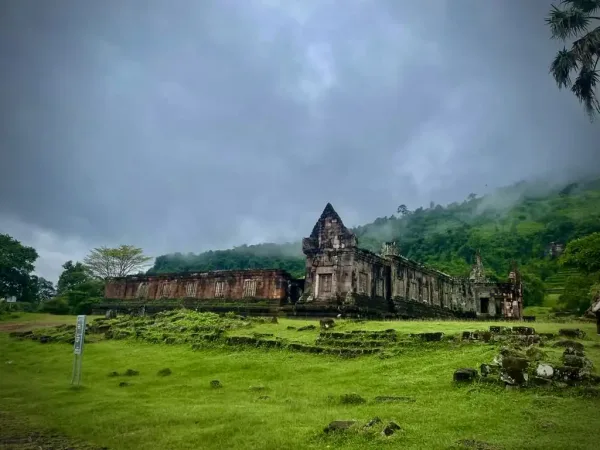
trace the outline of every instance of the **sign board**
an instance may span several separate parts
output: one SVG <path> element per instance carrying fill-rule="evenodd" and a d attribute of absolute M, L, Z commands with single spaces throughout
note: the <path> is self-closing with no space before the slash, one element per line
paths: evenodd
<path fill-rule="evenodd" d="M 86 322 L 86 315 L 78 315 L 77 320 L 75 333 L 74 350 L 74 355 L 81 355 L 83 349 L 85 332 Z"/>

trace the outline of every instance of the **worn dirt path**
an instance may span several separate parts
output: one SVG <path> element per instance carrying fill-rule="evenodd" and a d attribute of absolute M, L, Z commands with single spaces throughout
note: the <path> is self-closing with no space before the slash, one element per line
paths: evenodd
<path fill-rule="evenodd" d="M 37 430 L 25 420 L 5 411 L 0 411 L 0 449 L 7 450 L 109 450 L 105 447 L 100 447 L 94 446 L 69 438 L 58 433 L 47 430 Z"/>

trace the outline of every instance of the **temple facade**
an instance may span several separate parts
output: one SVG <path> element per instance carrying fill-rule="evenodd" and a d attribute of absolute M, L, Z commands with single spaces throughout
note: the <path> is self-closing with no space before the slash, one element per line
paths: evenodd
<path fill-rule="evenodd" d="M 295 310 L 329 309 L 333 307 L 342 310 L 354 310 L 366 312 L 370 310 L 386 311 L 390 315 L 411 317 L 466 316 L 485 318 L 505 317 L 518 319 L 522 317 L 522 285 L 519 273 L 515 266 L 506 283 L 490 282 L 486 277 L 480 254 L 476 254 L 476 260 L 469 279 L 456 278 L 403 257 L 394 242 L 384 244 L 379 255 L 359 248 L 356 236 L 345 227 L 341 219 L 329 203 L 313 229 L 311 235 L 303 240 L 303 251 L 306 256 L 306 274 L 303 294 L 295 306 Z"/>
<path fill-rule="evenodd" d="M 345 226 L 331 204 L 327 205 L 308 238 L 303 239 L 302 246 L 306 259 L 305 279 L 295 280 L 285 271 L 272 269 L 221 271 L 196 273 L 131 276 L 108 280 L 106 284 L 104 309 L 134 309 L 141 306 L 156 309 L 180 306 L 217 311 L 234 310 L 251 314 L 278 314 L 294 316 L 328 316 L 342 314 L 351 316 L 416 318 L 423 317 L 456 317 L 521 319 L 523 309 L 521 276 L 515 265 L 505 283 L 490 282 L 486 277 L 480 254 L 476 253 L 476 259 L 469 278 L 456 278 L 403 257 L 395 242 L 385 243 L 378 254 L 359 248 L 356 236 Z"/>

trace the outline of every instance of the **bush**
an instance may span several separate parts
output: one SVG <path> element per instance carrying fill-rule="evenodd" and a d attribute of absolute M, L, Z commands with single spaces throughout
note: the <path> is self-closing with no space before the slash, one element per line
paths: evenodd
<path fill-rule="evenodd" d="M 100 298 L 89 298 L 82 301 L 71 308 L 74 314 L 82 315 L 87 315 L 91 314 L 94 307 L 103 300 Z"/>
<path fill-rule="evenodd" d="M 42 312 L 59 315 L 65 315 L 69 314 L 70 310 L 69 306 L 66 301 L 60 297 L 56 297 L 56 298 L 42 303 L 40 310 Z"/>

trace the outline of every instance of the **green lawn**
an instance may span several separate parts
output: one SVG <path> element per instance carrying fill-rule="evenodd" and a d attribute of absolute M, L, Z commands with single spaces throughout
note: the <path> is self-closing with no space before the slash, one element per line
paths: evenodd
<path fill-rule="evenodd" d="M 66 344 L 41 344 L 30 341 L 17 341 L 0 332 L 0 410 L 29 420 L 32 428 L 50 429 L 111 449 L 343 449 L 441 449 L 458 448 L 457 440 L 483 441 L 505 449 L 597 449 L 598 445 L 595 429 L 600 427 L 598 412 L 599 400 L 576 397 L 560 392 L 537 390 L 508 391 L 483 385 L 456 387 L 451 383 L 453 370 L 460 367 L 475 367 L 492 359 L 499 349 L 489 344 L 447 345 L 425 344 L 407 348 L 395 357 L 365 356 L 353 359 L 276 350 L 218 348 L 192 351 L 189 345 L 155 345 L 132 341 L 103 341 L 86 346 L 83 364 L 83 389 L 71 389 L 72 347 Z M 489 324 L 474 322 L 397 322 L 341 323 L 337 330 L 394 328 L 403 333 L 430 331 L 458 332 L 486 328 Z M 325 435 L 322 430 L 332 420 L 369 420 L 376 416 L 386 422 L 394 419 L 404 430 L 389 438 L 371 432 Z M 236 330 L 233 334 L 264 332 L 308 342 L 316 338 L 318 331 L 300 332 L 286 328 L 314 322 L 281 319 L 279 324 L 260 324 L 248 331 Z M 584 341 L 586 353 L 596 366 L 600 366 L 600 340 L 593 324 L 576 324 L 589 334 Z M 359 405 L 342 405 L 335 397 L 346 393 L 358 393 L 369 401 Z M 374 397 L 382 395 L 413 397 L 415 402 L 381 404 L 374 402 Z M 17 320 L 29 328 L 38 322 L 55 323 L 55 317 L 25 315 Z M 139 377 L 108 377 L 109 371 L 139 370 Z M 539 332 L 555 332 L 565 324 L 535 323 Z M 156 372 L 168 366 L 173 375 L 159 378 Z M 222 381 L 223 389 L 212 389 L 209 382 L 215 379 Z M 62 323 L 75 323 L 75 317 L 63 318 Z M 250 390 L 250 386 L 265 386 L 263 391 Z M 121 381 L 130 382 L 128 387 L 118 387 Z"/>

